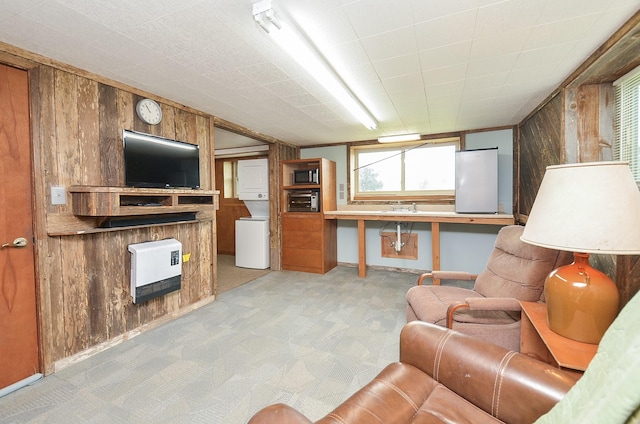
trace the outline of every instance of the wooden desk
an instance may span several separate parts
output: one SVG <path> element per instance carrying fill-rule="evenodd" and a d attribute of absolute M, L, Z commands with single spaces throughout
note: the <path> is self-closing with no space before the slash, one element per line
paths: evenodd
<path fill-rule="evenodd" d="M 598 345 L 575 341 L 564 337 L 550 330 L 547 321 L 547 309 L 545 303 L 529 302 L 520 302 L 522 309 L 522 322 L 520 348 L 522 353 L 566 370 L 584 372 L 596 353 Z"/>
<path fill-rule="evenodd" d="M 324 211 L 325 219 L 357 220 L 358 238 L 359 277 L 366 278 L 366 248 L 365 221 L 423 222 L 431 223 L 432 261 L 432 270 L 440 270 L 440 223 L 457 223 L 498 225 L 502 226 L 511 225 L 515 222 L 513 215 L 507 214 L 460 214 L 453 212 L 442 211 L 432 212 L 420 211 L 416 213 L 408 212 L 395 213 L 391 212 L 342 210 L 338 211 Z M 433 284 L 439 284 L 435 280 Z"/>

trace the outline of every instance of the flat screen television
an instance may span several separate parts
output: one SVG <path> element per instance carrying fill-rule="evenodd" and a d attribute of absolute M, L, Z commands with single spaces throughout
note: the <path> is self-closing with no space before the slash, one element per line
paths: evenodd
<path fill-rule="evenodd" d="M 125 185 L 132 187 L 165 188 L 187 188 L 196 189 L 200 187 L 199 157 L 199 146 L 179 141 L 128 130 L 123 130 Z"/>

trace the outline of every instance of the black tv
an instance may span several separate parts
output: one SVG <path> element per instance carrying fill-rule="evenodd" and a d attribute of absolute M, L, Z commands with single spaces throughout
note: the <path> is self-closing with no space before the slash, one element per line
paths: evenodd
<path fill-rule="evenodd" d="M 123 130 L 125 184 L 130 187 L 163 188 L 187 188 L 196 189 L 200 187 L 199 157 L 199 146 L 192 144 L 129 130 Z"/>

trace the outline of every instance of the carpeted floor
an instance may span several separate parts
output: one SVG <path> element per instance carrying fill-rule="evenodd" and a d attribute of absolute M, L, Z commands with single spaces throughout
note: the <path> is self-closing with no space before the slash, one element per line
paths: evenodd
<path fill-rule="evenodd" d="M 323 416 L 371 379 L 389 362 L 397 360 L 399 332 L 405 322 L 405 293 L 416 281 L 416 275 L 390 271 L 368 270 L 366 279 L 358 278 L 356 268 L 340 266 L 323 275 L 284 271 L 273 271 L 248 283 L 222 293 L 210 304 L 75 364 L 0 399 L 0 423 L 203 423 L 230 424 L 245 423 L 258 409 L 275 402 L 289 403 L 315 421 Z"/>
<path fill-rule="evenodd" d="M 237 267 L 235 265 L 235 256 L 231 255 L 223 255 L 217 254 L 217 294 L 225 292 L 253 280 L 270 272 L 270 269 L 253 269 Z"/>

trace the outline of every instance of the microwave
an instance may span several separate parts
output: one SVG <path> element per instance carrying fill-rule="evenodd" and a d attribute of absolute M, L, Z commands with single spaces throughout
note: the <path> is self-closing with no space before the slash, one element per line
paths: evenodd
<path fill-rule="evenodd" d="M 293 172 L 293 184 L 319 184 L 319 169 L 315 169 L 295 170 Z"/>
<path fill-rule="evenodd" d="M 288 212 L 319 212 L 320 208 L 319 190 L 315 189 L 309 190 L 296 190 L 288 192 L 287 209 Z"/>

